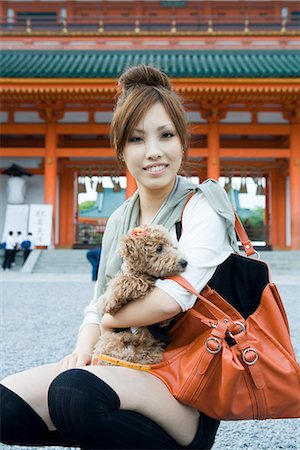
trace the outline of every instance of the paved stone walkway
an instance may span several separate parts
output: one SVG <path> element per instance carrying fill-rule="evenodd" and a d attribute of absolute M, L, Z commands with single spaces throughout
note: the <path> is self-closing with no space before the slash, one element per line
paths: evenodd
<path fill-rule="evenodd" d="M 10 373 L 59 359 L 72 350 L 82 316 L 83 309 L 93 294 L 94 284 L 89 281 L 89 277 L 69 274 L 65 276 L 41 274 L 17 274 L 5 272 L 2 276 L 1 291 L 1 319 L 2 325 L 0 350 L 1 372 L 1 378 Z M 298 420 L 268 420 L 262 421 L 224 422 L 220 426 L 217 436 L 214 450 L 227 450 L 248 449 L 253 450 L 300 449 L 300 429 Z M 278 286 L 284 302 L 290 324 L 292 338 L 298 358 L 300 360 L 300 332 L 299 328 L 300 306 L 300 283 L 296 276 L 279 280 Z M 11 446 L 4 446 L 0 445 L 2 449 L 17 450 L 21 447 Z M 56 450 L 60 447 L 46 447 Z M 28 450 L 35 447 L 22 447 Z"/>

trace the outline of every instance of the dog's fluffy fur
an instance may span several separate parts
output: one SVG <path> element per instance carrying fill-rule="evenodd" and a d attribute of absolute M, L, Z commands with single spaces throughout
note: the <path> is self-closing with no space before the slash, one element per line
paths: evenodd
<path fill-rule="evenodd" d="M 123 272 L 116 275 L 109 284 L 107 291 L 99 298 L 99 306 L 104 313 L 115 314 L 126 304 L 131 301 L 142 298 L 150 292 L 158 278 L 165 278 L 184 271 L 187 263 L 180 255 L 169 234 L 163 226 L 150 226 L 132 230 L 122 239 L 119 252 L 123 259 Z M 155 339 L 146 327 L 141 327 L 134 333 L 130 330 L 111 333 L 104 333 L 99 339 L 95 347 L 94 356 L 103 354 L 130 362 L 144 364 L 153 364 L 161 361 L 164 348 L 162 342 Z M 103 360 L 97 359 L 98 364 L 105 364 Z"/>

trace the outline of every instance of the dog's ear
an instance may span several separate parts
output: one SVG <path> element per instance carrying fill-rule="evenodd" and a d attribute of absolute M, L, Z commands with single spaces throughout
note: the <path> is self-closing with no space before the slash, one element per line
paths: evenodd
<path fill-rule="evenodd" d="M 123 237 L 120 243 L 119 250 L 119 254 L 125 261 L 132 252 L 133 252 L 134 246 L 134 241 L 132 236 L 131 235 L 127 235 Z"/>

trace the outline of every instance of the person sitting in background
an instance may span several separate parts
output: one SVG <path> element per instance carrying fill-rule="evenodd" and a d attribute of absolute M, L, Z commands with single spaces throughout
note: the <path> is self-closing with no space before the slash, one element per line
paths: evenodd
<path fill-rule="evenodd" d="M 27 237 L 26 239 L 21 242 L 21 248 L 23 251 L 23 263 L 25 263 L 29 255 L 34 248 L 34 242 L 33 237 L 31 232 L 28 232 Z"/>
<path fill-rule="evenodd" d="M 97 277 L 99 264 L 100 262 L 101 248 L 99 247 L 96 248 L 88 250 L 86 256 L 89 262 L 91 263 L 92 267 L 92 281 L 97 281 Z"/>
<path fill-rule="evenodd" d="M 5 245 L 5 253 L 4 260 L 2 266 L 3 270 L 10 270 L 14 258 L 15 252 L 16 240 L 13 235 L 13 231 L 9 231 L 7 238 L 6 236 Z"/>

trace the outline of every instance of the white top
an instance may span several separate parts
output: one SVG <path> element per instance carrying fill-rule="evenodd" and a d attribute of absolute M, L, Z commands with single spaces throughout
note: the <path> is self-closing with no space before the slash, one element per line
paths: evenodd
<path fill-rule="evenodd" d="M 182 233 L 177 246 L 188 263 L 186 270 L 180 275 L 184 278 L 195 288 L 197 292 L 200 292 L 213 275 L 218 265 L 222 263 L 232 252 L 228 237 L 226 230 L 225 220 L 212 209 L 203 193 L 196 193 L 188 203 L 184 211 L 182 222 Z M 197 298 L 174 281 L 165 279 L 165 280 L 160 279 L 156 281 L 155 285 L 167 293 L 179 304 L 184 312 L 193 306 Z M 174 241 L 177 241 L 175 226 L 171 233 Z"/>
<path fill-rule="evenodd" d="M 222 263 L 233 251 L 229 243 L 229 239 L 226 230 L 225 220 L 212 209 L 202 192 L 198 192 L 192 198 L 185 207 L 182 220 L 182 233 L 179 241 L 177 241 L 175 225 L 171 231 L 171 235 L 175 245 L 177 245 L 183 257 L 187 260 L 188 264 L 186 269 L 181 275 L 192 284 L 199 293 L 213 275 L 218 265 Z M 180 306 L 183 311 L 185 311 L 193 306 L 196 300 L 195 296 L 187 291 L 174 281 L 165 279 L 165 280 L 160 279 L 156 281 L 156 286 L 170 295 Z M 85 308 L 85 316 L 81 326 L 91 323 L 99 324 L 100 320 L 98 315 L 97 304 L 97 299 L 94 295 L 93 301 Z"/>
<path fill-rule="evenodd" d="M 16 244 L 16 238 L 15 240 L 14 236 L 8 235 L 7 236 L 5 240 L 6 245 L 5 249 L 8 250 L 13 250 L 15 248 Z"/>

